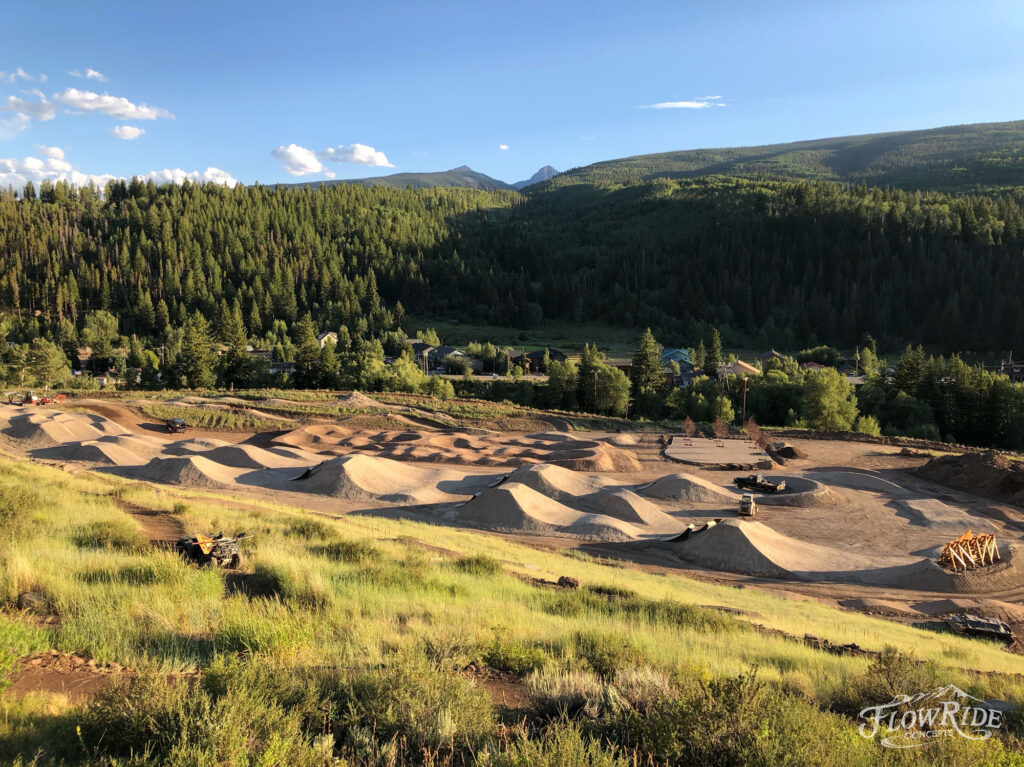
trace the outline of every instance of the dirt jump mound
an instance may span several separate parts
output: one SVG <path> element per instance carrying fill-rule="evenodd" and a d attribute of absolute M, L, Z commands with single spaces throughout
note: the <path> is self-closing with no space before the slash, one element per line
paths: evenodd
<path fill-rule="evenodd" d="M 508 481 L 521 483 L 545 495 L 558 500 L 567 500 L 597 492 L 613 484 L 609 479 L 591 474 L 584 474 L 560 466 L 547 463 L 526 464 L 518 468 L 509 475 Z"/>
<path fill-rule="evenodd" d="M 162 445 L 159 441 L 150 438 L 122 435 L 118 435 L 82 442 L 73 442 L 51 447 L 35 449 L 30 453 L 35 457 L 49 460 L 76 461 L 114 466 L 139 466 L 160 454 Z"/>
<path fill-rule="evenodd" d="M 3 434 L 8 437 L 20 441 L 27 447 L 41 448 L 58 446 L 70 442 L 84 442 L 98 439 L 104 436 L 124 434 L 125 430 L 113 422 L 99 415 L 53 411 L 43 412 L 19 413 L 10 417 L 7 428 L 3 429 Z"/>
<path fill-rule="evenodd" d="M 357 502 L 382 502 L 402 504 L 428 504 L 449 502 L 482 490 L 502 477 L 489 475 L 465 475 L 459 472 L 435 469 L 425 469 L 382 458 L 357 454 L 329 459 L 294 479 L 295 490 L 323 494 Z"/>
<path fill-rule="evenodd" d="M 587 513 L 578 511 L 518 482 L 506 482 L 501 485 L 484 491 L 458 509 L 456 519 L 461 522 L 500 531 L 584 537 L 610 542 L 634 540 L 644 533 L 637 526 L 605 514 Z"/>
<path fill-rule="evenodd" d="M 931 559 L 918 557 L 874 555 L 810 543 L 784 535 L 757 521 L 727 519 L 704 532 L 672 545 L 680 558 L 708 568 L 782 579 L 855 583 L 949 593 L 982 593 L 1019 587 L 1024 580 L 1024 573 L 1014 560 L 1014 546 L 1007 546 L 1002 563 L 972 571 L 955 573 L 944 568 Z"/>
<path fill-rule="evenodd" d="M 235 482 L 239 472 L 200 456 L 192 455 L 180 457 L 155 458 L 134 473 L 140 478 L 162 483 L 183 485 L 193 487 L 213 489 L 221 489 L 231 487 Z"/>
<path fill-rule="evenodd" d="M 766 478 L 773 482 L 785 481 L 787 489 L 778 493 L 757 494 L 756 499 L 758 504 L 764 506 L 791 507 L 809 507 L 839 505 L 845 501 L 842 497 L 822 483 L 805 477 L 779 476 L 770 476 Z"/>
<path fill-rule="evenodd" d="M 713 483 L 690 474 L 678 473 L 664 476 L 648 484 L 637 487 L 637 492 L 648 497 L 663 500 L 679 500 L 694 503 L 705 503 L 731 506 L 737 502 L 737 495 Z"/>
<path fill-rule="evenodd" d="M 1020 465 L 994 452 L 944 456 L 932 459 L 913 473 L 923 479 L 994 500 L 1024 506 L 1024 472 Z"/>
<path fill-rule="evenodd" d="M 641 466 L 635 453 L 604 442 L 577 439 L 566 433 L 547 432 L 523 436 L 472 429 L 420 430 L 394 430 L 374 431 L 353 429 L 347 421 L 346 426 L 318 425 L 304 426 L 275 438 L 274 443 L 307 451 L 339 455 L 355 453 L 368 453 L 394 460 L 484 466 L 516 466 L 533 463 L 549 463 L 579 471 L 637 471 Z"/>

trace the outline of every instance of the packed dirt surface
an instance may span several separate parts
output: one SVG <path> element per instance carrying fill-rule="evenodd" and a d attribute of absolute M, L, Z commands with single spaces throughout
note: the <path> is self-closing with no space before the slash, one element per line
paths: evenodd
<path fill-rule="evenodd" d="M 11 684 L 5 694 L 16 700 L 20 699 L 31 693 L 44 693 L 61 695 L 74 704 L 87 699 L 120 677 L 132 674 L 131 670 L 112 663 L 100 663 L 77 656 L 52 650 L 20 658 L 10 678 Z"/>
<path fill-rule="evenodd" d="M 355 451 L 366 452 L 395 460 L 486 466 L 500 466 L 542 462 L 582 471 L 636 471 L 641 467 L 635 454 L 608 441 L 583 439 L 565 432 L 547 432 L 516 436 L 479 429 L 450 429 L 426 432 L 417 430 L 368 432 L 355 429 L 346 424 L 337 426 L 317 425 L 301 427 L 276 438 L 275 443 L 323 453 L 345 454 Z"/>
<path fill-rule="evenodd" d="M 55 408 L 0 406 L 0 450 L 77 470 L 95 470 L 156 483 L 305 507 L 321 513 L 384 515 L 476 529 L 540 547 L 577 548 L 654 571 L 803 594 L 903 620 L 929 619 L 937 609 L 973 609 L 1011 616 L 1024 599 L 1024 511 L 983 497 L 1015 498 L 1016 468 L 1001 458 L 973 456 L 927 462 L 927 458 L 879 452 L 877 445 L 844 441 L 792 440 L 783 466 L 768 477 L 787 482 L 784 493 L 758 494 L 756 518 L 737 517 L 740 490 L 733 479 L 751 472 L 682 465 L 661 455 L 668 435 L 641 433 L 502 432 L 479 428 L 416 427 L 413 421 L 397 429 L 359 428 L 357 417 L 241 438 L 234 432 L 190 432 L 181 436 L 150 433 L 127 408 L 111 404 L 111 419 L 98 412 L 64 412 Z M 936 563 L 943 544 L 969 530 L 996 534 L 1000 561 L 968 573 L 952 573 Z M 153 539 L 181 533 L 179 521 L 126 508 Z M 352 394 L 347 405 L 360 408 L 367 398 Z"/>

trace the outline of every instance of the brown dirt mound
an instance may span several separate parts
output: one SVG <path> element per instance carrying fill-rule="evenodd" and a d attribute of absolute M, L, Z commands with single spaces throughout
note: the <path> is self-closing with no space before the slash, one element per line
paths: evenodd
<path fill-rule="evenodd" d="M 644 532 L 637 526 L 607 514 L 585 513 L 572 508 L 517 482 L 507 482 L 499 486 L 486 490 L 459 508 L 456 517 L 459 521 L 491 529 L 539 534 L 558 534 L 589 538 L 609 542 L 634 540 Z"/>
<path fill-rule="evenodd" d="M 1007 503 L 1024 506 L 1024 471 L 1019 464 L 993 452 L 943 456 L 933 459 L 913 472 L 918 476 L 927 480 L 976 495 Z"/>
<path fill-rule="evenodd" d="M 1024 570 L 1016 561 L 1014 545 L 1006 547 L 1002 563 L 964 573 L 954 573 L 941 567 L 932 559 L 909 556 L 872 556 L 857 551 L 815 544 L 787 536 L 760 522 L 728 519 L 706 531 L 690 537 L 687 541 L 671 544 L 681 558 L 709 568 L 786 579 L 855 583 L 948 593 L 982 593 L 1019 588 L 1024 582 Z"/>
<path fill-rule="evenodd" d="M 728 490 L 693 475 L 682 473 L 677 473 L 664 476 L 648 484 L 636 488 L 639 493 L 652 498 L 664 500 L 680 500 L 695 503 L 703 503 L 732 505 L 738 502 L 737 496 Z"/>
<path fill-rule="evenodd" d="M 450 502 L 482 490 L 497 481 L 501 477 L 489 475 L 468 475 L 455 471 L 421 468 L 377 457 L 356 454 L 328 460 L 311 470 L 308 477 L 291 483 L 295 490 L 324 494 L 357 502 L 373 502 L 378 501 L 402 504 L 426 504 Z"/>
<path fill-rule="evenodd" d="M 104 688 L 120 675 L 130 675 L 132 670 L 113 663 L 100 663 L 77 656 L 50 650 L 21 658 L 11 680 L 11 684 L 6 694 L 18 700 L 31 693 L 46 693 L 62 695 L 72 702 L 76 703 L 86 699 Z"/>
<path fill-rule="evenodd" d="M 469 431 L 460 429 L 430 430 L 415 429 L 357 430 L 356 419 L 346 419 L 342 425 L 311 425 L 298 428 L 275 438 L 274 443 L 310 451 L 337 455 L 364 452 L 400 461 L 415 461 L 486 466 L 515 466 L 534 463 L 547 463 L 578 471 L 639 471 L 640 464 L 636 454 L 603 442 L 577 439 L 568 434 L 548 432 L 523 436 L 499 434 L 482 430 Z"/>
<path fill-rule="evenodd" d="M 182 457 L 155 458 L 135 471 L 136 475 L 144 479 L 169 484 L 177 484 L 193 487 L 216 489 L 226 488 L 234 485 L 238 475 L 238 471 L 214 462 L 201 456 L 191 455 Z"/>
<path fill-rule="evenodd" d="M 362 393 L 358 391 L 353 391 L 348 394 L 339 396 L 338 399 L 338 404 L 343 407 L 352 408 L 362 408 L 385 409 L 385 406 Z"/>

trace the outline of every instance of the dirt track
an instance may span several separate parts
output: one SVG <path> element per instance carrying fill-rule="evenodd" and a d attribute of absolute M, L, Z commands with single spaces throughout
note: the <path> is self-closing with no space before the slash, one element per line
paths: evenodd
<path fill-rule="evenodd" d="M 96 415 L 63 414 L 54 410 L 3 409 L 3 446 L 39 460 L 56 461 L 154 481 L 303 506 L 327 515 L 359 512 L 481 528 L 538 547 L 577 548 L 646 569 L 732 584 L 805 595 L 865 610 L 924 616 L 914 605 L 977 596 L 976 610 L 1006 611 L 996 603 L 1024 603 L 1024 568 L 1009 545 L 1022 539 L 1024 515 L 1020 509 L 929 482 L 909 472 L 927 459 L 882 453 L 875 444 L 813 440 L 795 442 L 805 456 L 771 472 L 789 478 L 792 492 L 765 500 L 754 523 L 732 523 L 677 544 L 663 540 L 690 525 L 699 528 L 715 518 L 734 520 L 738 491 L 731 483 L 733 473 L 673 464 L 660 458 L 661 436 L 652 434 L 529 434 L 471 430 L 360 431 L 349 421 L 250 437 L 231 432 L 195 434 L 175 440 L 125 406 L 93 399 L 77 403 Z M 933 564 L 938 547 L 968 528 L 996 532 L 1005 561 L 982 576 L 949 578 Z M 152 539 L 175 538 L 183 531 L 173 516 L 128 508 Z"/>

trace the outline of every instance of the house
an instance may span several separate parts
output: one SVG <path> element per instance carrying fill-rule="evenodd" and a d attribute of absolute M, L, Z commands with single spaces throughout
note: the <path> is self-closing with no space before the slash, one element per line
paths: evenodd
<path fill-rule="evenodd" d="M 806 370 L 822 370 L 825 366 L 819 363 L 812 361 L 808 361 L 800 364 L 800 368 Z"/>
<path fill-rule="evenodd" d="M 781 364 L 786 360 L 786 356 L 772 349 L 770 351 L 763 354 L 758 357 L 757 360 L 762 370 L 766 370 L 774 364 L 776 363 Z"/>
<path fill-rule="evenodd" d="M 418 361 L 423 361 L 436 348 L 432 345 L 416 339 L 408 339 L 412 348 L 414 358 Z"/>
<path fill-rule="evenodd" d="M 279 362 L 271 362 L 267 371 L 272 375 L 292 375 L 295 373 L 296 365 L 295 361 L 281 361 Z"/>
<path fill-rule="evenodd" d="M 454 347 L 442 344 L 429 350 L 428 355 L 431 361 L 440 365 L 448 356 L 465 356 L 464 352 Z"/>
<path fill-rule="evenodd" d="M 745 376 L 760 375 L 761 371 L 752 365 L 737 359 L 721 368 L 719 372 L 721 376 L 728 375 Z"/>
<path fill-rule="evenodd" d="M 328 341 L 330 341 L 337 345 L 338 338 L 337 333 L 329 330 L 328 332 L 320 333 L 317 338 L 320 348 L 324 348 Z"/>
<path fill-rule="evenodd" d="M 544 359 L 547 354 L 549 361 L 565 362 L 568 358 L 565 354 L 556 349 L 541 349 L 518 355 L 512 358 L 512 362 L 519 365 L 528 373 L 539 373 L 546 372 L 544 369 Z"/>
<path fill-rule="evenodd" d="M 692 362 L 690 357 L 690 353 L 688 349 L 672 348 L 664 348 L 661 354 L 661 361 L 664 366 L 669 366 L 671 362 L 677 362 L 682 370 L 686 366 L 692 367 Z"/>
<path fill-rule="evenodd" d="M 1024 362 L 1015 361 L 1011 360 L 1005 360 L 994 366 L 985 366 L 984 371 L 999 375 L 1006 375 L 1012 382 L 1017 383 L 1024 381 Z"/>

